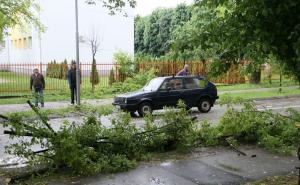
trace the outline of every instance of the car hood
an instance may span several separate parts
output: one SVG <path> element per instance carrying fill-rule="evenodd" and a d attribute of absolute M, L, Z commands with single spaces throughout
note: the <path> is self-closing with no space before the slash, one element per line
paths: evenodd
<path fill-rule="evenodd" d="M 152 92 L 150 91 L 146 91 L 141 90 L 133 92 L 132 92 L 119 95 L 117 97 L 127 98 L 131 98 L 136 97 L 148 95 L 148 94 Z"/>

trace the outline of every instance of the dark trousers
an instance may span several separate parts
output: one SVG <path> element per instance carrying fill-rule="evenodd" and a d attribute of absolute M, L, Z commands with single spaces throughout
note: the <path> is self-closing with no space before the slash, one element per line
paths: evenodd
<path fill-rule="evenodd" d="M 71 103 L 74 104 L 74 100 L 78 101 L 77 100 L 76 91 L 76 86 L 72 86 L 71 84 L 70 88 L 71 92 Z"/>
<path fill-rule="evenodd" d="M 34 92 L 35 102 L 35 106 L 38 106 L 39 101 L 43 106 L 44 102 L 43 88 L 39 87 L 34 87 Z"/>

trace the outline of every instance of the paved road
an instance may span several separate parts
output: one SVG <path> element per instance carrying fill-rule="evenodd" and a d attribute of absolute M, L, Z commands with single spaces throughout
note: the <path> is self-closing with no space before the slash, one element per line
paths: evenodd
<path fill-rule="evenodd" d="M 286 157 L 274 155 L 260 149 L 251 147 L 241 149 L 249 155 L 247 156 L 239 156 L 234 152 L 229 149 L 223 148 L 212 148 L 212 149 L 196 151 L 185 159 L 180 161 L 172 160 L 164 161 L 153 164 L 144 164 L 129 172 L 110 175 L 102 175 L 94 177 L 79 179 L 75 182 L 69 184 L 87 184 L 92 185 L 97 184 L 101 185 L 112 184 L 132 185 L 136 184 L 147 185 L 167 185 L 184 184 L 188 185 L 203 184 L 239 184 L 271 175 L 285 174 L 291 172 L 297 163 L 296 157 Z M 288 98 L 275 98 L 255 101 L 259 110 L 270 109 L 276 112 L 284 113 L 287 108 L 293 108 L 300 112 L 300 97 L 290 97 Z M 216 105 L 208 114 L 198 113 L 195 108 L 193 113 L 200 120 L 208 120 L 214 123 L 217 123 L 226 110 L 226 106 Z M 10 140 L 6 135 L 2 135 L 4 129 L 0 126 L 0 156 L 1 156 L 0 163 L 7 163 L 22 162 L 22 159 L 10 158 L 4 152 L 4 146 L 13 142 L 18 142 L 18 140 Z M 64 119 L 78 123 L 82 123 L 83 117 L 73 117 L 71 118 L 60 118 L 51 120 L 51 125 L 57 130 L 60 124 Z M 135 118 L 134 121 L 138 126 L 144 123 L 142 118 Z M 103 124 L 109 124 L 109 117 L 101 117 Z M 52 185 L 68 184 L 67 182 L 53 182 Z M 163 112 L 159 111 L 154 114 L 162 114 Z M 251 157 L 254 153 L 256 157 Z"/>
<path fill-rule="evenodd" d="M 257 105 L 259 110 L 270 109 L 276 112 L 284 113 L 287 108 L 293 108 L 300 112 L 300 97 L 291 97 L 287 98 L 276 98 L 260 100 L 256 100 L 255 102 Z M 196 109 L 192 109 L 194 115 L 200 120 L 207 120 L 214 124 L 218 123 L 220 118 L 222 117 L 225 112 L 227 108 L 226 106 L 215 105 L 209 113 L 199 113 Z M 4 128 L 0 126 L 0 157 L 8 156 L 4 152 L 4 147 L 10 143 L 18 142 L 18 140 L 10 140 L 7 135 L 4 135 L 3 132 Z M 60 124 L 65 120 L 79 124 L 82 123 L 83 117 L 70 117 L 66 118 L 59 118 L 50 120 L 51 125 L 56 129 L 60 128 Z M 144 119 L 140 118 L 135 118 L 134 121 L 138 127 L 144 124 Z M 110 125 L 110 117 L 102 117 L 101 122 L 105 125 Z M 108 99 L 109 100 L 102 100 L 96 103 L 101 104 L 107 104 L 112 100 Z M 163 111 L 157 111 L 153 114 L 163 114 Z M 1 158 L 0 161 L 1 164 Z M 21 138 L 24 139 L 26 138 Z"/>
<path fill-rule="evenodd" d="M 16 104 L 4 105 L 0 105 L 0 114 L 3 114 L 12 112 L 16 112 L 27 111 L 31 110 L 29 106 L 25 103 L 23 104 Z M 255 92 L 260 93 L 258 92 L 263 92 L 270 91 L 278 89 L 279 88 L 260 88 L 258 89 L 253 89 L 237 90 L 223 91 L 219 91 L 218 94 L 224 94 L 228 93 L 231 94 L 238 93 Z M 52 109 L 65 108 L 71 105 L 70 104 L 68 101 L 61 101 L 59 102 L 47 102 L 45 103 L 45 107 L 42 109 Z M 83 103 L 94 105 L 104 105 L 111 104 L 113 100 L 112 98 L 110 99 L 90 100 L 82 100 L 82 104 Z M 282 87 L 285 89 L 296 89 L 300 87 L 298 86 L 291 86 L 287 87 Z"/>

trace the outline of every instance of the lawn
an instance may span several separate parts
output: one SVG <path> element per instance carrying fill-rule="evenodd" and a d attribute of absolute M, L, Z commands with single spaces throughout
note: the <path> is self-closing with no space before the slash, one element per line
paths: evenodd
<path fill-rule="evenodd" d="M 265 98 L 272 97 L 280 97 L 296 95 L 300 95 L 300 87 L 295 89 L 294 88 L 292 89 L 287 87 L 283 87 L 281 92 L 280 93 L 278 89 L 274 89 L 266 91 L 256 92 L 247 92 L 231 93 L 227 93 L 220 95 L 220 99 L 221 98 L 225 96 L 237 97 L 247 99 Z"/>
<path fill-rule="evenodd" d="M 10 72 L 0 72 L 0 96 L 20 96 L 17 98 L 0 99 L 0 104 L 13 104 L 24 103 L 29 99 L 33 99 L 32 91 L 31 93 L 30 88 L 30 83 L 28 75 L 17 74 Z M 46 84 L 46 88 L 44 92 L 45 94 L 45 101 L 47 102 L 68 100 L 70 99 L 70 95 L 68 83 L 66 79 L 61 79 L 45 77 Z M 83 77 L 81 85 L 82 98 L 84 99 L 99 98 L 99 95 L 96 93 L 92 93 L 92 88 L 89 77 Z M 108 77 L 100 77 L 100 82 L 97 86 L 96 91 L 100 88 L 107 87 L 108 85 Z M 104 98 L 109 97 L 112 97 L 108 95 L 100 95 Z"/>
<path fill-rule="evenodd" d="M 280 87 L 280 84 L 279 75 L 274 75 L 273 74 L 271 83 L 269 83 L 269 80 L 264 76 L 266 75 L 262 74 L 262 79 L 260 84 L 252 84 L 248 83 L 242 84 L 228 84 L 230 85 L 222 84 L 217 84 L 217 87 L 219 91 L 223 91 L 240 90 L 252 89 L 263 88 L 269 88 Z M 294 80 L 291 79 L 291 78 L 284 76 L 283 75 L 282 84 L 283 87 L 290 86 L 299 85 L 299 83 Z M 248 82 L 248 79 L 247 80 Z"/>
<path fill-rule="evenodd" d="M 33 99 L 32 93 L 29 89 L 29 77 L 25 75 L 16 75 L 15 73 L 7 72 L 0 72 L 0 96 L 11 96 L 13 95 L 18 96 L 22 96 L 17 98 L 12 98 L 0 99 L 0 104 L 18 104 L 25 103 L 29 99 Z M 222 94 L 220 97 L 228 95 L 235 97 L 241 97 L 249 99 L 270 97 L 279 96 L 297 95 L 300 94 L 300 89 L 289 89 L 288 86 L 299 85 L 296 82 L 284 76 L 283 81 L 283 92 L 279 93 L 277 89 L 272 89 L 261 92 L 245 92 Z M 58 79 L 46 77 L 45 102 L 66 101 L 70 101 L 70 94 L 68 86 L 67 80 L 63 79 Z M 100 77 L 100 84 L 96 86 L 95 90 L 93 93 L 89 77 L 85 77 L 82 79 L 81 94 L 81 99 L 96 99 L 111 98 L 116 94 L 107 94 L 104 90 L 111 88 L 108 83 L 108 77 Z M 265 78 L 262 78 L 262 82 L 259 84 L 251 84 L 247 83 L 245 84 L 223 85 L 217 85 L 218 91 L 220 92 L 225 91 L 244 90 L 249 89 L 270 88 L 279 87 L 279 83 L 278 76 L 274 75 L 274 78 L 271 85 Z M 16 93 L 10 92 L 8 91 L 19 90 L 20 92 Z"/>

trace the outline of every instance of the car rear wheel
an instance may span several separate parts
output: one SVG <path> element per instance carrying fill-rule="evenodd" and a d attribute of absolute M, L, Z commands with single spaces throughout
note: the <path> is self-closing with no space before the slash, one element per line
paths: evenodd
<path fill-rule="evenodd" d="M 211 102 L 210 99 L 206 98 L 202 99 L 201 99 L 198 104 L 198 110 L 203 113 L 206 113 L 210 111 L 212 104 L 211 106 Z"/>
<path fill-rule="evenodd" d="M 143 102 L 145 103 L 140 104 L 138 111 L 139 115 L 142 117 L 143 117 L 147 114 L 149 113 L 151 114 L 153 110 L 152 107 L 153 106 L 149 103 L 147 102 Z"/>

